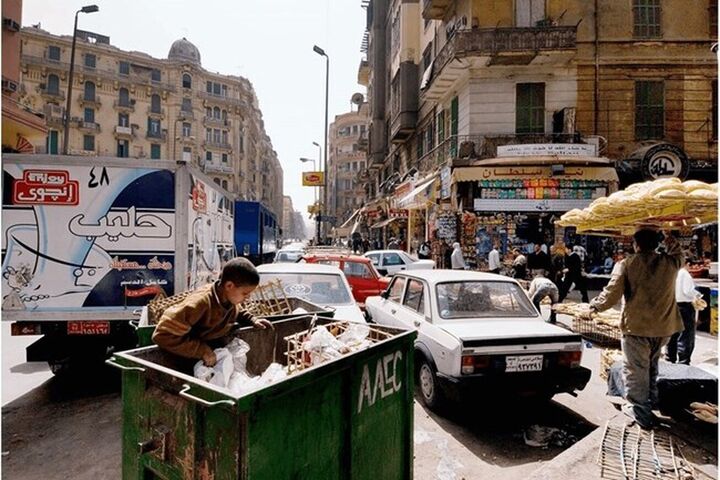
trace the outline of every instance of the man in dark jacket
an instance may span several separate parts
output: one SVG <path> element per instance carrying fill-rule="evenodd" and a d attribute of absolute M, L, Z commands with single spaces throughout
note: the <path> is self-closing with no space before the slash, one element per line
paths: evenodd
<path fill-rule="evenodd" d="M 541 244 L 537 243 L 534 246 L 534 252 L 528 255 L 528 268 L 532 276 L 534 277 L 539 275 L 545 277 L 550 269 L 550 258 L 548 254 L 542 250 Z"/>
<path fill-rule="evenodd" d="M 578 246 L 574 246 L 571 254 L 566 258 L 565 265 L 565 275 L 560 292 L 560 303 L 562 303 L 567 296 L 573 284 L 576 290 L 580 291 L 583 303 L 588 303 L 589 299 L 587 289 L 587 284 L 583 266 L 582 256 Z"/>

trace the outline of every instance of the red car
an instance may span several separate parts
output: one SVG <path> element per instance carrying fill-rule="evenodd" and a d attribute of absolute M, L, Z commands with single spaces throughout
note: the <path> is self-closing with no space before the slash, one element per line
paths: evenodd
<path fill-rule="evenodd" d="M 365 299 L 369 296 L 376 296 L 386 289 L 390 279 L 387 277 L 382 277 L 374 266 L 369 258 L 355 255 L 349 255 L 329 253 L 311 253 L 303 256 L 303 260 L 308 263 L 316 263 L 336 266 L 343 271 L 351 287 L 353 296 L 360 307 L 364 309 Z"/>

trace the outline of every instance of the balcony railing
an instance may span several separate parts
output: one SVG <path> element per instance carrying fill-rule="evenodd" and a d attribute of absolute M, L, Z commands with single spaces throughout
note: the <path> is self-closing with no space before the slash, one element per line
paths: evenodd
<path fill-rule="evenodd" d="M 41 95 L 51 101 L 64 101 L 66 97 L 65 96 L 65 92 L 61 90 L 51 91 L 46 88 L 40 89 Z"/>
<path fill-rule="evenodd" d="M 78 124 L 78 128 L 82 131 L 95 133 L 100 132 L 101 128 L 99 123 L 80 120 L 77 124 Z"/>
<path fill-rule="evenodd" d="M 234 172 L 232 166 L 228 165 L 221 165 L 213 163 L 202 163 L 202 168 L 205 173 L 209 173 L 226 174 L 230 175 Z"/>
<path fill-rule="evenodd" d="M 232 146 L 228 143 L 226 142 L 206 141 L 202 144 L 206 148 L 213 148 L 218 149 L 231 150 Z"/>
<path fill-rule="evenodd" d="M 146 138 L 150 140 L 158 140 L 165 141 L 167 137 L 167 133 L 165 131 L 161 132 L 163 133 L 157 132 L 148 131 L 146 134 Z"/>
<path fill-rule="evenodd" d="M 218 95 L 204 91 L 199 91 L 199 96 L 204 99 L 209 100 L 223 104 L 229 104 L 235 106 L 245 107 L 249 107 L 249 104 L 244 100 L 240 98 L 234 98 L 234 97 Z"/>
<path fill-rule="evenodd" d="M 102 103 L 100 97 L 96 95 L 94 96 L 88 97 L 83 93 L 78 96 L 78 100 L 81 105 L 86 106 L 91 106 L 95 108 L 101 107 Z"/>
<path fill-rule="evenodd" d="M 161 108 L 157 111 L 153 111 L 152 107 L 148 107 L 147 110 L 147 115 L 151 117 L 152 118 L 164 118 L 165 116 L 165 108 Z"/>
<path fill-rule="evenodd" d="M 118 100 L 115 100 L 113 104 L 114 108 L 117 110 L 125 112 L 134 112 L 135 110 L 135 100 L 131 100 L 128 102 L 122 102 Z"/>
<path fill-rule="evenodd" d="M 493 135 L 459 135 L 449 137 L 417 160 L 417 167 L 420 172 L 428 173 L 443 165 L 459 166 L 472 161 L 497 157 L 497 147 L 508 145 L 566 143 L 575 143 L 582 144 L 587 143 L 576 134 L 497 134 Z"/>
<path fill-rule="evenodd" d="M 208 127 L 231 127 L 231 122 L 227 119 L 220 119 L 212 117 L 205 116 L 203 119 L 204 125 Z"/>
<path fill-rule="evenodd" d="M 117 125 L 119 126 L 115 126 L 115 134 L 117 137 L 121 137 L 125 138 L 130 137 L 134 137 L 134 132 L 132 127 L 128 126 L 121 126 Z"/>

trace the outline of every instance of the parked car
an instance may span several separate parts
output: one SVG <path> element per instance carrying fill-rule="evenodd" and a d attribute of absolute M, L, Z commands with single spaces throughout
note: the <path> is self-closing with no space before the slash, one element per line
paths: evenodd
<path fill-rule="evenodd" d="M 401 250 L 375 250 L 366 252 L 364 256 L 371 259 L 373 263 L 380 273 L 384 275 L 391 275 L 404 270 L 431 269 L 435 268 L 435 262 L 432 260 L 420 260 Z"/>
<path fill-rule="evenodd" d="M 277 279 L 282 282 L 284 292 L 287 296 L 298 297 L 323 307 L 329 307 L 335 310 L 334 318 L 365 323 L 364 315 L 353 298 L 350 287 L 342 271 L 335 266 L 304 263 L 287 264 L 274 263 L 257 266 L 261 284 Z"/>
<path fill-rule="evenodd" d="M 342 270 L 346 277 L 351 287 L 353 296 L 363 310 L 365 299 L 369 296 L 376 296 L 386 289 L 389 283 L 390 278 L 381 276 L 369 258 L 357 255 L 330 254 L 322 253 L 311 253 L 303 256 L 303 260 L 309 263 L 315 263 L 335 266 Z"/>
<path fill-rule="evenodd" d="M 590 370 L 580 366 L 583 351 L 581 337 L 558 326 L 544 322 L 525 292 L 515 280 L 503 276 L 480 272 L 441 270 L 403 272 L 395 275 L 386 291 L 378 297 L 369 297 L 366 301 L 366 312 L 370 320 L 382 325 L 418 329 L 418 335 L 415 345 L 416 379 L 421 399 L 429 408 L 436 408 L 449 398 L 460 398 L 482 392 L 483 398 L 499 397 L 503 394 L 526 394 L 549 399 L 556 393 L 583 390 L 590 377 Z"/>
<path fill-rule="evenodd" d="M 293 263 L 299 261 L 302 257 L 304 250 L 300 248 L 294 247 L 284 247 L 276 252 L 273 262 L 276 263 Z"/>

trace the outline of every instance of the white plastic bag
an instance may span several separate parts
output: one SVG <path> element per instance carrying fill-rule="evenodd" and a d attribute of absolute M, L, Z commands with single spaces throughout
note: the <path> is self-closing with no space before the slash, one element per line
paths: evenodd
<path fill-rule="evenodd" d="M 355 323 L 351 323 L 345 332 L 339 335 L 337 339 L 348 347 L 356 348 L 357 347 L 366 340 L 370 332 L 369 326 L 365 324 Z"/>
<path fill-rule="evenodd" d="M 211 384 L 218 386 L 222 388 L 226 388 L 229 382 L 231 376 L 234 370 L 233 358 L 228 349 L 226 348 L 219 348 L 214 350 L 217 359 L 217 363 L 213 368 L 214 374 L 210 381 Z"/>
<path fill-rule="evenodd" d="M 247 358 L 247 354 L 250 350 L 250 346 L 245 342 L 238 338 L 234 338 L 226 347 L 229 351 L 233 359 L 234 370 L 249 375 L 246 370 Z"/>
<path fill-rule="evenodd" d="M 204 362 L 201 360 L 195 364 L 193 371 L 194 377 L 202 381 L 209 382 L 214 374 L 213 368 L 205 366 Z"/>

